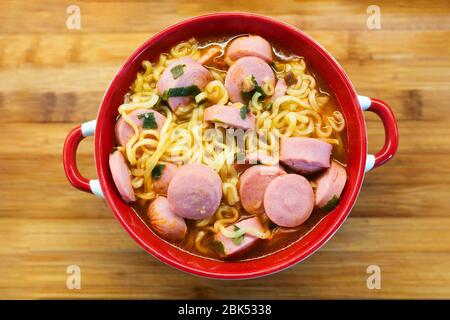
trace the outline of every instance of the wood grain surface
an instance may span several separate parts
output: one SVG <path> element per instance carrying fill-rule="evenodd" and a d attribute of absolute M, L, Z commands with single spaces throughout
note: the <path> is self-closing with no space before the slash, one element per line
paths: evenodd
<path fill-rule="evenodd" d="M 450 298 L 450 6 L 450 1 L 375 1 L 381 10 L 381 30 L 368 30 L 366 25 L 368 1 L 223 1 L 189 0 L 122 3 L 118 1 L 1 1 L 0 24 L 0 186 L 0 298 L 298 298 Z M 289 23 L 305 31 L 326 47 L 344 67 L 360 94 L 384 99 L 391 104 L 397 116 L 400 133 L 400 145 L 397 156 L 386 165 L 367 174 L 358 200 L 348 220 L 333 238 L 318 252 L 304 262 L 281 273 L 260 279 L 235 282 L 203 279 L 180 272 L 154 259 L 136 244 L 119 225 L 103 200 L 72 188 L 64 176 L 61 159 L 62 144 L 68 131 L 77 124 L 94 119 L 103 94 L 110 80 L 128 55 L 149 36 L 174 23 L 193 16 L 218 11 L 244 11 L 264 14 Z M 92 138 L 83 141 L 78 153 L 78 161 L 83 175 L 95 178 Z M 375 115 L 366 114 L 370 152 L 376 152 L 383 143 L 384 135 L 381 123 Z M 73 264 L 81 267 L 81 290 L 66 289 L 66 267 Z M 81 8 L 81 30 L 66 29 L 67 7 L 74 2 Z M 381 290 L 369 290 L 366 285 L 368 265 L 378 265 L 381 269 Z"/>

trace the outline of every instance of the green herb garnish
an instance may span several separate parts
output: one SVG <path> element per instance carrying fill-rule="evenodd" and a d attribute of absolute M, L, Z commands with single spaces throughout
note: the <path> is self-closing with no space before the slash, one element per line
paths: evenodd
<path fill-rule="evenodd" d="M 245 234 L 243 234 L 240 236 L 235 238 L 231 238 L 232 242 L 236 245 L 240 245 L 243 242 Z M 234 227 L 234 231 L 238 231 L 241 229 L 235 225 Z"/>
<path fill-rule="evenodd" d="M 163 164 L 158 164 L 153 168 L 152 173 L 152 178 L 157 179 L 159 179 L 161 177 L 163 169 L 164 169 L 165 165 Z"/>
<path fill-rule="evenodd" d="M 158 99 L 156 103 L 154 108 L 156 108 L 160 106 L 162 102 L 162 98 L 160 97 L 158 97 Z"/>
<path fill-rule="evenodd" d="M 256 79 L 253 74 L 251 78 L 251 79 L 253 83 L 254 87 L 251 91 L 247 92 L 241 92 L 241 96 L 243 99 L 243 100 L 247 102 L 253 97 L 254 93 L 258 92 L 262 95 L 258 98 L 261 99 L 263 99 L 266 95 L 264 91 L 261 86 L 257 83 Z"/>
<path fill-rule="evenodd" d="M 328 212 L 332 211 L 335 207 L 339 204 L 340 198 L 335 195 L 334 194 L 333 198 L 328 201 L 326 205 L 321 208 L 321 210 Z"/>
<path fill-rule="evenodd" d="M 158 127 L 155 117 L 154 113 L 153 112 L 150 112 L 146 113 L 138 115 L 138 119 L 143 119 L 143 128 L 148 129 L 157 129 Z"/>
<path fill-rule="evenodd" d="M 182 87 L 170 88 L 170 89 L 164 92 L 162 97 L 165 101 L 166 100 L 171 97 L 185 97 L 189 96 L 190 97 L 194 97 L 200 93 L 201 93 L 201 90 L 195 85 L 190 85 L 192 86 Z"/>
<path fill-rule="evenodd" d="M 224 256 L 225 254 L 225 249 L 223 243 L 219 241 L 213 241 L 213 244 L 215 249 L 219 254 Z"/>
<path fill-rule="evenodd" d="M 247 116 L 247 115 L 250 111 L 248 106 L 242 106 L 240 109 L 240 113 L 241 119 L 245 120 Z"/>
<path fill-rule="evenodd" d="M 170 70 L 172 74 L 174 80 L 178 78 L 184 74 L 184 70 L 182 69 L 187 65 L 183 64 L 179 64 L 181 65 L 177 65 Z"/>
<path fill-rule="evenodd" d="M 165 90 L 162 95 L 161 98 L 163 101 L 167 101 L 168 97 L 168 90 Z"/>

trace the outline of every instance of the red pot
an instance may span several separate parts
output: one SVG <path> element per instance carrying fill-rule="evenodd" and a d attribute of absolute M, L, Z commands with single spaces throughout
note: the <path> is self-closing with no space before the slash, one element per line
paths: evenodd
<path fill-rule="evenodd" d="M 162 261 L 181 270 L 201 276 L 224 279 L 244 279 L 266 275 L 282 270 L 303 260 L 321 247 L 339 228 L 353 207 L 361 187 L 365 172 L 383 164 L 393 156 L 398 146 L 398 134 L 396 122 L 392 111 L 387 104 L 379 100 L 357 95 L 353 86 L 341 67 L 331 55 L 314 40 L 301 31 L 289 25 L 267 17 L 244 13 L 219 13 L 189 19 L 168 28 L 151 38 L 138 48 L 126 61 L 112 81 L 105 94 L 98 113 L 97 119 L 78 126 L 69 133 L 65 142 L 63 153 L 64 168 L 70 183 L 78 189 L 104 197 L 115 216 L 130 235 L 148 252 Z M 182 41 L 192 37 L 246 34 L 257 34 L 303 57 L 307 60 L 335 94 L 347 124 L 348 144 L 348 180 L 338 207 L 324 218 L 316 227 L 301 240 L 285 249 L 267 256 L 252 260 L 235 262 L 223 262 L 196 256 L 181 250 L 156 236 L 138 215 L 127 205 L 123 202 L 114 185 L 108 165 L 108 158 L 113 146 L 115 121 L 118 114 L 117 108 L 123 101 L 124 96 L 141 67 L 141 61 L 145 59 L 154 61 L 161 52 L 167 52 L 169 48 Z M 80 175 L 76 165 L 75 157 L 78 144 L 84 137 L 94 135 L 95 158 L 98 180 L 90 180 Z M 386 139 L 383 148 L 376 155 L 367 154 L 366 128 L 363 113 L 366 110 L 374 112 L 380 117 L 385 129 Z"/>

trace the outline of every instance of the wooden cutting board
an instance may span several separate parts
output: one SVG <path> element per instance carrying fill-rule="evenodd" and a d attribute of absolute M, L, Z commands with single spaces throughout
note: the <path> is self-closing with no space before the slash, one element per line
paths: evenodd
<path fill-rule="evenodd" d="M 66 27 L 68 3 L 57 1 L 4 1 L 0 13 L 0 106 L 2 121 L 0 134 L 0 298 L 365 298 L 450 298 L 450 43 L 450 5 L 448 1 L 377 1 L 381 14 L 381 30 L 367 29 L 367 4 L 363 2 L 320 1 L 296 2 L 287 1 L 221 2 L 190 0 L 180 1 L 122 3 L 118 2 L 80 2 L 81 30 L 70 30 Z M 126 57 L 143 41 L 163 28 L 192 16 L 217 11 L 247 11 L 267 15 L 289 23 L 305 31 L 326 47 L 344 67 L 360 94 L 384 99 L 391 104 L 397 116 L 400 133 L 400 145 L 397 156 L 386 165 L 368 173 L 357 203 L 346 223 L 325 246 L 306 261 L 286 271 L 262 279 L 234 282 L 203 279 L 180 272 L 157 261 L 137 245 L 119 225 L 102 199 L 74 190 L 65 179 L 61 159 L 62 144 L 68 131 L 77 124 L 94 119 L 105 88 Z M 95 177 L 92 139 L 86 139 L 79 148 L 78 159 L 82 173 L 88 177 Z M 375 153 L 383 143 L 384 135 L 381 123 L 373 114 L 366 114 L 370 151 Z M 68 290 L 66 286 L 69 265 L 79 265 L 81 272 L 81 289 Z M 367 267 L 378 265 L 381 272 L 381 289 L 367 289 Z"/>

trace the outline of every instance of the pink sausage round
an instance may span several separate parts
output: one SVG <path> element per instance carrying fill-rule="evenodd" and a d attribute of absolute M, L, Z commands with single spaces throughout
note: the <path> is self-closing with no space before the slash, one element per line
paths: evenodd
<path fill-rule="evenodd" d="M 255 244 L 261 240 L 256 237 L 249 234 L 242 235 L 241 241 L 237 242 L 233 239 L 224 236 L 221 231 L 214 235 L 214 240 L 222 244 L 223 249 L 218 252 L 221 255 L 228 258 L 237 257 L 251 248 Z M 259 217 L 256 216 L 251 218 L 245 219 L 233 225 L 226 227 L 226 229 L 232 232 L 238 228 L 250 228 L 259 232 L 264 233 L 264 228 L 260 221 Z"/>
<path fill-rule="evenodd" d="M 125 159 L 123 155 L 120 151 L 117 150 L 110 154 L 109 159 L 109 164 L 113 180 L 122 198 L 126 202 L 133 202 L 136 200 L 133 188 L 131 182 L 131 175 Z"/>
<path fill-rule="evenodd" d="M 327 203 L 335 197 L 339 198 L 343 190 L 347 180 L 347 176 L 345 168 L 333 160 L 329 169 L 328 169 L 316 179 L 317 188 L 316 191 L 316 206 L 320 208 L 324 207 Z"/>
<path fill-rule="evenodd" d="M 262 59 L 267 62 L 271 62 L 273 59 L 272 48 L 269 42 L 262 37 L 253 35 L 244 36 L 237 38 L 230 43 L 226 51 L 226 56 L 233 61 L 246 56 L 254 56 Z"/>
<path fill-rule="evenodd" d="M 148 113 L 153 113 L 156 121 L 157 127 L 158 128 L 154 130 L 160 131 L 162 128 L 166 119 L 163 115 L 156 111 L 149 109 L 137 109 L 128 114 L 128 116 L 132 122 L 136 124 L 138 128 L 142 129 L 143 125 L 144 119 L 139 119 L 139 116 Z M 132 127 L 121 117 L 117 121 L 115 127 L 115 134 L 117 142 L 122 146 L 125 146 L 129 139 L 134 135 L 134 131 Z"/>
<path fill-rule="evenodd" d="M 295 227 L 300 225 L 308 219 L 312 212 L 314 207 L 314 194 L 311 186 L 307 179 L 302 176 L 295 174 L 288 174 L 276 178 L 268 185 L 264 197 L 264 205 L 265 211 L 270 220 L 281 227 Z"/>
<path fill-rule="evenodd" d="M 189 57 L 182 57 L 171 62 L 163 72 L 160 77 L 157 84 L 157 90 L 159 95 L 162 96 L 166 90 L 178 87 L 185 87 L 195 85 L 202 91 L 205 87 L 212 79 L 210 72 L 200 63 Z M 169 107 L 174 111 L 180 106 L 188 105 L 192 101 L 192 97 L 170 97 L 168 100 Z M 183 68 L 183 74 L 176 79 L 175 80 L 171 70 L 178 65 L 185 65 Z"/>
<path fill-rule="evenodd" d="M 285 165 L 297 172 L 305 174 L 313 173 L 329 167 L 332 148 L 332 145 L 326 142 L 313 138 L 291 137 L 286 137 L 281 139 L 280 146 L 280 161 Z"/>
<path fill-rule="evenodd" d="M 227 127 L 236 128 L 246 130 L 250 129 L 254 131 L 256 124 L 256 119 L 254 115 L 250 112 L 246 114 L 245 119 L 242 119 L 241 115 L 241 111 L 239 107 L 234 106 L 218 105 L 214 105 L 205 109 L 204 114 L 204 121 L 217 122 Z"/>
<path fill-rule="evenodd" d="M 249 168 L 240 176 L 239 191 L 242 206 L 248 213 L 255 214 L 260 214 L 264 213 L 264 194 L 269 183 L 277 177 L 286 174 L 284 170 L 276 166 L 256 165 Z"/>
<path fill-rule="evenodd" d="M 225 80 L 225 87 L 232 102 L 244 102 L 241 95 L 244 79 L 253 74 L 258 85 L 262 86 L 264 82 L 269 82 L 273 87 L 275 84 L 275 77 L 273 71 L 265 61 L 257 57 L 243 57 L 236 61 L 228 70 Z"/>
<path fill-rule="evenodd" d="M 287 86 L 286 81 L 282 78 L 280 79 L 278 79 L 276 85 L 274 89 L 274 93 L 270 99 L 272 100 L 270 101 L 275 101 L 276 99 L 285 95 L 288 87 Z"/>
<path fill-rule="evenodd" d="M 163 167 L 161 176 L 158 178 L 154 178 L 152 182 L 153 184 L 153 189 L 157 194 L 161 194 L 166 195 L 168 190 L 168 187 L 171 181 L 177 170 L 178 169 L 176 165 L 171 163 L 165 162 L 161 162 L 165 166 Z"/>
<path fill-rule="evenodd" d="M 151 204 L 148 209 L 147 214 L 151 226 L 157 234 L 165 239 L 170 240 L 179 240 L 185 237 L 187 231 L 187 227 L 184 219 L 176 215 L 170 210 L 169 205 L 167 198 L 160 196 L 158 196 Z"/>
<path fill-rule="evenodd" d="M 188 164 L 178 168 L 177 172 L 169 184 L 168 193 L 168 199 L 171 210 L 180 217 L 198 220 L 212 216 L 219 207 L 222 196 L 222 183 L 221 179 L 217 173 L 207 166 L 203 164 Z"/>

